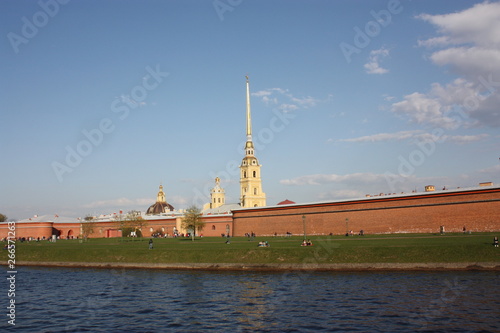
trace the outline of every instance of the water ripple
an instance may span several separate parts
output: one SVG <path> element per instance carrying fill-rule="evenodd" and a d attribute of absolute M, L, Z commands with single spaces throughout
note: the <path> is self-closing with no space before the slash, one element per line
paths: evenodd
<path fill-rule="evenodd" d="M 499 272 L 384 272 L 368 273 L 311 272 L 264 273 L 260 272 L 224 272 L 74 269 L 70 268 L 33 268 L 23 267 L 18 273 L 16 300 L 16 328 L 22 331 L 53 332 L 156 332 L 160 331 L 187 332 L 213 331 L 220 332 L 320 332 L 324 331 L 377 332 L 403 332 L 412 331 L 427 332 L 499 332 L 498 315 L 500 304 L 494 292 L 499 290 Z"/>

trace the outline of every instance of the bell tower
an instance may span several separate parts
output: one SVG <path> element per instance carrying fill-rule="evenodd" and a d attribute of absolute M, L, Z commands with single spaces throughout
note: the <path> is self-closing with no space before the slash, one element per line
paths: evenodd
<path fill-rule="evenodd" d="M 252 139 L 251 111 L 250 108 L 250 98 L 249 79 L 246 75 L 246 134 L 245 155 L 240 166 L 240 205 L 245 208 L 266 206 L 266 194 L 262 191 L 261 170 L 261 166 L 254 154 L 254 147 Z"/>
<path fill-rule="evenodd" d="M 216 185 L 215 186 L 211 191 L 211 197 L 210 208 L 217 208 L 225 204 L 225 191 L 220 185 L 220 178 L 216 176 L 215 181 Z"/>

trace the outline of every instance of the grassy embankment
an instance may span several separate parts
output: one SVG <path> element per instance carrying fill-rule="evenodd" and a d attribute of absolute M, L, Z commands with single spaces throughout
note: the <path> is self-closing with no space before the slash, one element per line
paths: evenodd
<path fill-rule="evenodd" d="M 99 262 L 130 263 L 234 263 L 257 264 L 280 263 L 307 263 L 322 264 L 345 263 L 425 263 L 500 262 L 500 248 L 493 248 L 492 243 L 494 234 L 490 233 L 472 234 L 473 235 L 453 234 L 440 235 L 430 234 L 410 234 L 372 235 L 348 237 L 338 236 L 314 236 L 310 237 L 314 245 L 309 247 L 300 247 L 302 237 L 258 237 L 252 240 L 242 237 L 233 237 L 230 244 L 225 244 L 225 239 L 220 237 L 211 237 L 197 238 L 193 243 L 190 239 L 154 239 L 154 250 L 148 250 L 148 239 L 123 239 L 119 238 L 101 239 L 91 239 L 82 243 L 78 240 L 59 240 L 55 243 L 46 242 L 16 242 L 16 261 L 47 262 Z M 269 240 L 270 248 L 260 248 L 256 245 L 262 240 Z M 7 263 L 7 251 L 2 251 L 3 261 Z"/>

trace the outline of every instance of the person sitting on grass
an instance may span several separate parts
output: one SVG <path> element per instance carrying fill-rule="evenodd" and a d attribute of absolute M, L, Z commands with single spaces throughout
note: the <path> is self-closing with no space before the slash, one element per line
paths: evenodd
<path fill-rule="evenodd" d="M 302 246 L 307 246 L 307 243 L 305 239 L 304 239 L 301 245 Z"/>

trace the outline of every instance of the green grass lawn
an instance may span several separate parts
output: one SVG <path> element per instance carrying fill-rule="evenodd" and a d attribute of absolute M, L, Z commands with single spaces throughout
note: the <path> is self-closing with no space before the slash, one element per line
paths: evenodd
<path fill-rule="evenodd" d="M 493 233 L 471 234 L 473 235 L 455 234 L 438 235 L 432 234 L 401 234 L 356 236 L 352 237 L 336 236 L 310 236 L 314 246 L 300 247 L 302 237 L 257 237 L 252 240 L 242 237 L 233 237 L 230 244 L 225 244 L 225 239 L 220 237 L 211 237 L 197 238 L 194 242 L 187 238 L 154 239 L 154 250 L 148 250 L 148 238 L 137 239 L 125 238 L 90 239 L 82 243 L 78 240 L 58 240 L 55 244 L 47 241 L 35 242 L 16 242 L 16 261 L 106 262 L 151 263 L 239 263 L 256 264 L 279 263 L 310 263 L 321 264 L 344 263 L 424 263 L 441 262 L 445 263 L 462 262 L 500 262 L 500 248 L 492 247 Z M 270 245 L 267 249 L 256 246 L 262 240 L 267 240 Z M 3 250 L 1 259 L 7 264 L 7 251 Z"/>

